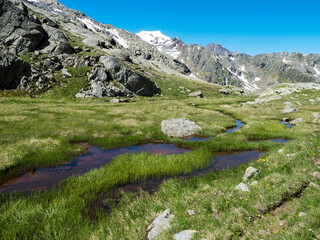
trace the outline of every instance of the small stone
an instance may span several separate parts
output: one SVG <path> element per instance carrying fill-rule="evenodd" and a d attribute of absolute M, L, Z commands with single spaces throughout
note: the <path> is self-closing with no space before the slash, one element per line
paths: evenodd
<path fill-rule="evenodd" d="M 253 186 L 258 185 L 258 181 L 255 181 L 251 183 L 250 186 Z"/>
<path fill-rule="evenodd" d="M 191 216 L 195 214 L 194 210 L 188 210 L 189 217 L 190 216 Z"/>
<path fill-rule="evenodd" d="M 280 154 L 285 150 L 283 149 L 281 149 L 277 152 Z"/>
<path fill-rule="evenodd" d="M 299 215 L 299 217 L 302 217 L 308 215 L 306 213 L 302 212 L 300 212 Z"/>
<path fill-rule="evenodd" d="M 320 180 L 320 172 L 313 172 L 312 176 L 313 175 L 319 182 Z"/>
<path fill-rule="evenodd" d="M 247 168 L 245 172 L 245 176 L 244 174 L 243 179 L 245 181 L 249 180 L 249 179 L 254 177 L 260 174 L 260 171 L 257 169 L 251 166 Z"/>
<path fill-rule="evenodd" d="M 84 98 L 86 95 L 82 93 L 78 93 L 74 96 L 77 98 Z"/>
<path fill-rule="evenodd" d="M 296 125 L 303 122 L 303 118 L 298 118 L 290 122 L 290 125 Z"/>
<path fill-rule="evenodd" d="M 319 185 L 312 182 L 310 182 L 309 185 L 311 187 L 318 188 L 316 189 L 320 190 L 320 186 Z"/>
<path fill-rule="evenodd" d="M 235 189 L 240 191 L 249 192 L 249 190 L 248 186 L 244 183 L 241 183 L 235 187 Z"/>
<path fill-rule="evenodd" d="M 110 100 L 110 103 L 120 103 L 120 99 L 114 98 Z"/>
<path fill-rule="evenodd" d="M 174 235 L 173 238 L 176 240 L 191 240 L 197 232 L 198 231 L 192 230 L 185 230 L 179 233 Z"/>
<path fill-rule="evenodd" d="M 196 91 L 198 92 L 193 92 L 188 95 L 190 97 L 194 97 L 203 98 L 203 95 L 201 91 Z"/>
<path fill-rule="evenodd" d="M 287 113 L 298 112 L 299 110 L 295 108 L 287 107 L 283 109 L 282 113 Z"/>
<path fill-rule="evenodd" d="M 68 71 L 66 68 L 63 68 L 61 71 L 64 76 L 72 77 L 70 76 L 72 76 Z"/>

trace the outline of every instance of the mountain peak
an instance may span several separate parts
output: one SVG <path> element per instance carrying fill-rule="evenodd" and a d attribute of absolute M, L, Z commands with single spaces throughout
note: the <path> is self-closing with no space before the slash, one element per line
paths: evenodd
<path fill-rule="evenodd" d="M 215 43 L 211 43 L 207 45 L 206 48 L 210 50 L 216 54 L 222 56 L 226 56 L 232 53 L 230 51 L 219 44 Z"/>

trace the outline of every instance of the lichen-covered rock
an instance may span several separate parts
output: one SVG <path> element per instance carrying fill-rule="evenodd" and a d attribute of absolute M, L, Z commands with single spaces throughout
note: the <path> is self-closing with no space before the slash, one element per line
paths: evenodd
<path fill-rule="evenodd" d="M 174 216 L 173 214 L 172 216 L 170 209 L 167 209 L 161 214 L 157 217 L 155 219 L 148 227 L 147 230 L 148 234 L 147 235 L 148 240 L 154 240 L 164 231 L 170 228 L 171 226 L 171 221 L 173 220 Z"/>
<path fill-rule="evenodd" d="M 193 92 L 188 95 L 190 97 L 195 97 L 202 98 L 203 96 L 202 92 L 200 91 L 196 91 L 198 92 Z"/>
<path fill-rule="evenodd" d="M 246 181 L 247 181 L 252 178 L 260 174 L 260 171 L 257 169 L 251 166 L 247 168 L 243 177 L 243 180 Z"/>
<path fill-rule="evenodd" d="M 161 124 L 161 131 L 165 134 L 171 137 L 184 137 L 189 136 L 194 134 L 202 128 L 195 124 L 195 122 L 182 118 L 180 119 L 173 119 L 163 120 Z"/>

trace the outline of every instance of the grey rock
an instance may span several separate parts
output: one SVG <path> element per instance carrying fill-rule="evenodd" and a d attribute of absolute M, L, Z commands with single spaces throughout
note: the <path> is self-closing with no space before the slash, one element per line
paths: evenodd
<path fill-rule="evenodd" d="M 20 83 L 21 78 L 24 76 L 30 76 L 31 72 L 30 65 L 18 57 L 8 53 L 0 53 L 0 89 L 14 89 L 18 87 Z"/>
<path fill-rule="evenodd" d="M 171 223 L 174 217 L 174 215 L 172 215 L 170 209 L 167 209 L 161 214 L 149 225 L 147 229 L 148 233 L 147 236 L 148 240 L 155 240 L 163 231 L 167 230 L 171 227 Z"/>
<path fill-rule="evenodd" d="M 0 0 L 0 41 L 5 45 L 10 47 L 12 53 L 26 53 L 35 50 L 40 44 L 44 38 L 46 33 L 41 24 L 37 19 L 33 19 L 29 14 L 27 8 L 21 9 L 8 0 Z"/>
<path fill-rule="evenodd" d="M 247 168 L 243 177 L 243 180 L 246 181 L 247 181 L 252 178 L 260 174 L 260 171 L 257 169 L 251 166 Z"/>
<path fill-rule="evenodd" d="M 61 71 L 64 76 L 72 77 L 72 76 L 68 71 L 66 68 L 63 68 Z"/>
<path fill-rule="evenodd" d="M 120 103 L 121 102 L 120 99 L 114 98 L 110 100 L 110 103 Z"/>
<path fill-rule="evenodd" d="M 161 124 L 161 131 L 165 134 L 171 137 L 184 137 L 189 136 L 195 134 L 196 131 L 201 130 L 201 127 L 198 126 L 193 122 L 189 120 L 183 118 L 181 119 L 173 119 L 163 120 Z"/>
<path fill-rule="evenodd" d="M 290 125 L 296 125 L 300 123 L 303 123 L 303 118 L 298 118 L 292 121 L 290 121 Z"/>
<path fill-rule="evenodd" d="M 318 188 L 316 189 L 320 190 L 320 186 L 319 185 L 312 182 L 310 182 L 309 185 L 311 187 Z"/>
<path fill-rule="evenodd" d="M 287 107 L 283 109 L 282 113 L 287 113 L 298 112 L 299 110 L 295 108 Z"/>
<path fill-rule="evenodd" d="M 312 174 L 319 182 L 320 180 L 320 172 L 313 172 Z"/>
<path fill-rule="evenodd" d="M 238 184 L 235 188 L 237 190 L 241 191 L 248 192 L 249 190 L 248 186 L 244 183 L 242 183 Z"/>
<path fill-rule="evenodd" d="M 195 214 L 194 210 L 188 210 L 189 217 L 190 216 L 191 216 Z"/>
<path fill-rule="evenodd" d="M 249 185 L 252 186 L 258 185 L 258 181 L 254 181 Z"/>
<path fill-rule="evenodd" d="M 174 235 L 173 238 L 176 240 L 191 240 L 197 232 L 198 231 L 192 230 L 185 230 L 179 233 Z"/>
<path fill-rule="evenodd" d="M 74 96 L 77 98 L 84 98 L 86 95 L 82 93 L 78 93 Z"/>
<path fill-rule="evenodd" d="M 82 48 L 79 46 L 75 46 L 74 49 L 75 53 L 77 53 L 82 52 Z"/>
<path fill-rule="evenodd" d="M 193 92 L 188 95 L 190 97 L 195 97 L 202 98 L 203 96 L 202 92 L 200 91 L 196 91 L 198 92 Z"/>

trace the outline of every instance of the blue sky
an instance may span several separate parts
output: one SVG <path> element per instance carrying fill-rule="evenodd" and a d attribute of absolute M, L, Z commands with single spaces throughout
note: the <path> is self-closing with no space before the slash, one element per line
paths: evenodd
<path fill-rule="evenodd" d="M 117 0 L 61 0 L 62 3 L 69 7 L 80 11 L 100 22 L 111 24 L 118 28 L 125 29 L 133 33 L 141 31 L 161 30 L 166 35 L 173 37 L 178 36 L 186 43 L 207 45 L 209 43 L 218 43 L 233 51 L 245 52 L 252 55 L 260 53 L 280 52 L 285 51 L 291 52 L 314 53 L 320 54 L 320 0 L 270 0 L 266 1 L 240 0 L 199 0 L 195 1 L 187 0 L 183 1 L 157 0 Z"/>

